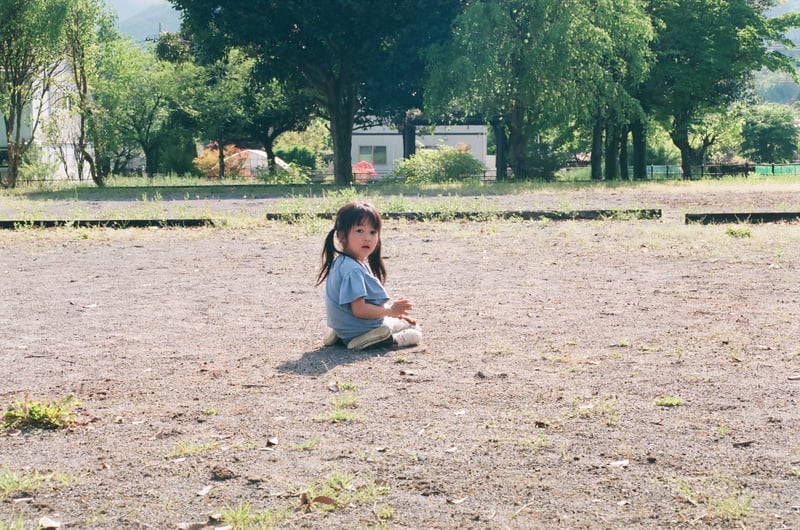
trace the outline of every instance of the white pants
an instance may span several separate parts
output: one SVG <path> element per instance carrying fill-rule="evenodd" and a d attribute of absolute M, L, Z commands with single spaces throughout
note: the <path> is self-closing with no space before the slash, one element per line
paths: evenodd
<path fill-rule="evenodd" d="M 384 317 L 384 324 L 391 328 L 392 334 L 408 329 L 413 328 L 422 331 L 418 324 L 412 324 L 408 321 L 404 319 L 393 317 Z"/>

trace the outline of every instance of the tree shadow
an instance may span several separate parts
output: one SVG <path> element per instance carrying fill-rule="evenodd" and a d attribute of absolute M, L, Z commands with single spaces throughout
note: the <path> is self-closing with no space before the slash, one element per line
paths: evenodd
<path fill-rule="evenodd" d="M 349 350 L 343 346 L 337 345 L 329 347 L 322 347 L 303 353 L 299 359 L 287 361 L 278 366 L 277 371 L 281 373 L 289 373 L 299 375 L 318 376 L 326 373 L 339 366 L 358 362 L 371 358 L 385 355 L 392 350 L 391 346 L 378 345 L 364 350 L 357 351 Z"/>

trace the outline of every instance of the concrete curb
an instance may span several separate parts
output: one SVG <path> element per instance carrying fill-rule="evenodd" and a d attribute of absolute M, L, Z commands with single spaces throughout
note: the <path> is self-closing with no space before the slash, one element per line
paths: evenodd
<path fill-rule="evenodd" d="M 613 219 L 636 220 L 659 219 L 662 214 L 661 209 L 634 209 L 612 210 L 537 211 L 457 212 L 388 212 L 382 215 L 386 219 L 405 219 L 414 221 L 433 220 L 464 220 L 483 221 L 488 219 L 555 220 L 592 220 Z M 199 227 L 216 225 L 212 218 L 172 218 L 170 219 L 86 219 L 67 220 L 61 219 L 0 220 L 0 229 L 46 228 L 67 227 L 100 227 L 121 229 L 127 228 L 166 227 Z M 333 219 L 334 213 L 302 214 L 266 213 L 266 220 L 289 221 L 303 218 L 309 215 L 324 219 Z"/>

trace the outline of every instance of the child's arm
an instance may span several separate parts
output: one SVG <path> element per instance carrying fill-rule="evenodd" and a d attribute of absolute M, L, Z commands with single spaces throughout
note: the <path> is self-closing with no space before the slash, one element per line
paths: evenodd
<path fill-rule="evenodd" d="M 354 317 L 365 319 L 373 319 L 382 318 L 387 316 L 406 319 L 412 321 L 407 315 L 412 308 L 412 304 L 409 300 L 402 298 L 391 300 L 382 306 L 371 304 L 366 302 L 365 298 L 361 297 L 351 302 L 351 307 Z"/>

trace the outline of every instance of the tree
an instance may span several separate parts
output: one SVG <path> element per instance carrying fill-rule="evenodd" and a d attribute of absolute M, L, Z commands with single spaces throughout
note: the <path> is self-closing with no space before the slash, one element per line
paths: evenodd
<path fill-rule="evenodd" d="M 266 81 L 257 76 L 250 80 L 249 85 L 245 87 L 244 106 L 247 119 L 245 123 L 245 130 L 255 138 L 259 140 L 267 154 L 270 168 L 275 168 L 275 142 L 280 135 L 289 131 L 301 131 L 307 128 L 314 110 L 312 100 L 308 97 L 293 83 L 279 80 L 274 78 Z"/>
<path fill-rule="evenodd" d="M 437 0 L 382 0 L 371 2 L 351 0 L 334 0 L 327 2 L 312 0 L 279 1 L 271 0 L 258 3 L 257 9 L 250 1 L 236 0 L 221 4 L 215 0 L 170 0 L 183 14 L 184 24 L 208 52 L 232 46 L 240 46 L 254 54 L 268 69 L 273 77 L 283 81 L 293 80 L 305 88 L 323 116 L 329 120 L 334 149 L 334 176 L 336 184 L 349 184 L 352 180 L 350 157 L 353 126 L 363 103 L 365 82 L 385 73 L 388 61 L 404 28 L 429 6 L 435 5 Z"/>
<path fill-rule="evenodd" d="M 553 137 L 555 128 L 597 114 L 600 95 L 608 103 L 612 98 L 608 88 L 619 82 L 612 78 L 620 73 L 609 69 L 611 60 L 623 61 L 614 55 L 615 44 L 608 29 L 616 22 L 612 5 L 601 15 L 606 3 L 584 0 L 570 0 L 559 2 L 544 0 L 502 0 L 471 2 L 454 24 L 452 41 L 433 50 L 429 57 L 426 111 L 429 107 L 444 111 L 455 108 L 485 116 L 494 129 L 498 147 L 498 179 L 503 177 L 502 146 L 508 145 L 510 165 L 516 178 L 547 176 L 549 169 L 540 170 L 542 154 L 552 151 L 544 141 Z"/>
<path fill-rule="evenodd" d="M 643 3 L 638 0 L 598 2 L 589 10 L 596 40 L 599 44 L 601 66 L 600 75 L 596 84 L 597 92 L 586 96 L 593 102 L 588 117 L 592 122 L 591 175 L 593 179 L 601 178 L 602 157 L 604 159 L 605 179 L 614 179 L 627 176 L 627 139 L 632 130 L 637 133 L 643 119 L 643 110 L 634 96 L 640 84 L 645 80 L 650 67 L 652 55 L 649 46 L 654 34 L 650 19 L 644 10 Z"/>
<path fill-rule="evenodd" d="M 797 124 L 795 114 L 790 107 L 782 105 L 767 105 L 753 108 L 751 113 L 746 119 L 742 128 L 742 151 L 756 162 L 784 163 L 793 160 L 797 151 L 798 136 L 800 129 Z"/>
<path fill-rule="evenodd" d="M 95 121 L 97 143 L 94 148 L 102 152 L 104 166 L 115 165 L 117 170 L 121 170 L 126 162 L 132 158 L 138 149 L 145 155 L 145 173 L 152 177 L 157 171 L 163 134 L 170 120 L 170 103 L 175 99 L 177 92 L 177 80 L 174 65 L 159 61 L 151 49 L 139 47 L 130 37 L 118 37 L 105 42 L 100 55 L 97 84 L 93 93 L 96 112 Z M 111 165 L 111 158 L 115 158 L 120 162 Z"/>
<path fill-rule="evenodd" d="M 56 76 L 63 72 L 63 65 L 60 60 L 64 49 L 64 28 L 69 0 L 41 0 L 34 2 L 26 0 L 4 0 L 0 5 L 0 111 L 3 115 L 8 145 L 8 179 L 0 183 L 4 187 L 15 187 L 19 176 L 19 166 L 25 153 L 33 141 L 42 116 L 43 103 Z M 23 133 L 27 129 L 29 136 Z"/>
<path fill-rule="evenodd" d="M 236 142 L 246 136 L 247 122 L 250 116 L 245 108 L 245 97 L 246 89 L 255 60 L 247 56 L 238 49 L 231 49 L 227 54 L 210 64 L 202 66 L 187 63 L 181 64 L 181 87 L 179 91 L 181 97 L 174 100 L 175 107 L 189 118 L 203 138 L 217 145 L 219 172 L 220 180 L 225 177 L 225 146 Z"/>
<path fill-rule="evenodd" d="M 67 14 L 65 29 L 65 55 L 71 77 L 73 89 L 74 114 L 77 119 L 77 128 L 71 142 L 79 178 L 83 176 L 84 165 L 88 165 L 91 178 L 99 186 L 103 186 L 105 181 L 104 175 L 99 171 L 90 148 L 91 136 L 97 142 L 97 134 L 92 135 L 92 125 L 95 121 L 94 116 L 97 111 L 92 95 L 92 88 L 96 83 L 97 76 L 98 56 L 100 52 L 100 40 L 113 35 L 113 17 L 104 8 L 104 4 L 99 0 L 71 0 Z"/>
<path fill-rule="evenodd" d="M 754 71 L 765 67 L 771 70 L 793 71 L 790 58 L 774 50 L 770 51 L 765 44 L 777 42 L 790 45 L 784 36 L 787 29 L 796 26 L 800 20 L 800 15 L 794 13 L 768 19 L 761 13 L 765 6 L 746 0 L 665 0 L 649 3 L 649 9 L 659 33 L 653 46 L 656 60 L 647 82 L 643 86 L 640 97 L 644 107 L 669 130 L 672 141 L 681 150 L 681 162 L 684 178 L 691 178 L 693 166 L 701 164 L 708 148 L 715 142 L 715 137 L 699 128 L 706 113 L 724 109 L 743 95 L 748 88 Z"/>

